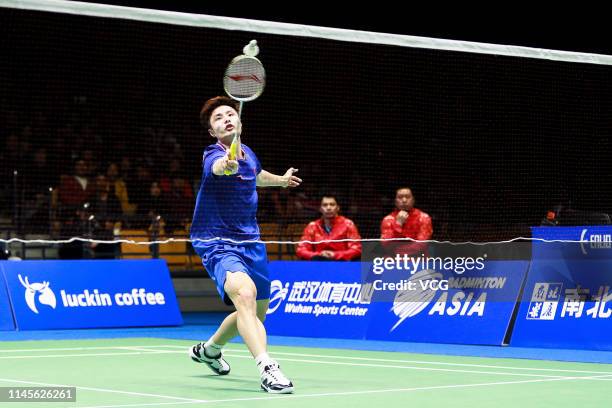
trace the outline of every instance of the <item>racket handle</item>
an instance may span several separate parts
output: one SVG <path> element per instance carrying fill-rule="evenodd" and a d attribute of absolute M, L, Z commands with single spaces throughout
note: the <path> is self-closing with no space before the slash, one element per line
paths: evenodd
<path fill-rule="evenodd" d="M 230 148 L 230 158 L 231 160 L 235 160 L 238 155 L 238 144 L 236 140 L 234 140 L 231 145 Z"/>

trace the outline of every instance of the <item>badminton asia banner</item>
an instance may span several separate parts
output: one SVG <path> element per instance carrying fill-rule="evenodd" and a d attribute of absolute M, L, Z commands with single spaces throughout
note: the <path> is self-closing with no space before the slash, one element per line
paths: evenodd
<path fill-rule="evenodd" d="M 295 336 L 433 342 L 472 344 L 502 344 L 526 273 L 528 262 L 519 260 L 485 261 L 480 268 L 462 269 L 460 274 L 453 270 L 421 270 L 411 273 L 389 263 L 382 273 L 373 272 L 381 279 L 370 279 L 364 276 L 363 270 L 375 271 L 376 264 L 372 262 L 297 262 L 279 261 L 270 263 L 272 286 L 271 301 L 266 324 L 271 334 Z"/>
<path fill-rule="evenodd" d="M 406 278 L 404 269 L 389 269 L 384 271 L 385 277 L 381 282 L 374 281 L 374 285 L 394 284 L 397 289 L 392 291 L 374 293 L 374 299 L 378 295 L 382 301 L 372 303 L 371 314 L 376 317 L 375 324 L 370 324 L 365 338 L 376 340 L 492 345 L 502 345 L 506 336 L 514 309 L 518 301 L 520 288 L 526 274 L 528 262 L 523 260 L 499 261 L 491 261 L 483 260 L 482 267 L 460 273 L 445 268 L 420 270 Z"/>
<path fill-rule="evenodd" d="M 1 262 L 0 267 L 6 281 L 15 319 L 15 325 L 18 330 L 152 326 L 181 325 L 182 320 L 167 266 L 163 260 L 89 261 L 35 261 Z"/>
<path fill-rule="evenodd" d="M 0 284 L 0 331 L 10 331 L 15 329 L 8 293 L 4 279 L 1 279 Z M 0 261 L 0 264 L 6 262 L 13 262 L 11 261 Z"/>
<path fill-rule="evenodd" d="M 533 242 L 533 258 L 512 338 L 512 345 L 532 347 L 560 347 L 597 350 L 612 350 L 612 227 L 586 227 L 542 227 L 533 229 L 533 237 L 545 240 Z M 575 242 L 560 242 L 560 240 L 567 240 Z"/>

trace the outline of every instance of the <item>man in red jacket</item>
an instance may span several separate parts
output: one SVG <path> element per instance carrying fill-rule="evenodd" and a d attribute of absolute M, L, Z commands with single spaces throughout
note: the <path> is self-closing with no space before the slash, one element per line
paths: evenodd
<path fill-rule="evenodd" d="M 381 227 L 381 239 L 400 238 L 411 238 L 417 241 L 431 240 L 433 231 L 431 217 L 424 212 L 414 207 L 415 200 L 410 188 L 403 187 L 396 190 L 396 196 L 395 201 L 396 209 L 382 220 Z M 383 245 L 387 251 L 396 254 L 416 255 L 426 252 L 426 243 L 422 242 L 402 241 L 383 241 Z"/>
<path fill-rule="evenodd" d="M 357 228 L 351 219 L 338 215 L 340 208 L 334 196 L 323 196 L 321 203 L 320 210 L 322 217 L 315 221 L 310 222 L 305 229 L 300 241 L 320 242 L 321 241 L 350 239 L 356 241 L 334 242 L 323 242 L 315 244 L 302 242 L 298 245 L 296 253 L 299 258 L 306 260 L 352 260 L 360 257 L 362 249 L 360 240 L 361 238 Z"/>

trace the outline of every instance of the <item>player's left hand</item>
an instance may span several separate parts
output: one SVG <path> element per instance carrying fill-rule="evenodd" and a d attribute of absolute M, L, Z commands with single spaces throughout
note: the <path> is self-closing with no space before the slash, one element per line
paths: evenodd
<path fill-rule="evenodd" d="M 286 172 L 282 177 L 282 181 L 283 181 L 282 187 L 286 188 L 289 187 L 295 187 L 299 186 L 302 181 L 301 179 L 293 175 L 295 173 L 299 170 L 294 168 L 289 168 Z"/>

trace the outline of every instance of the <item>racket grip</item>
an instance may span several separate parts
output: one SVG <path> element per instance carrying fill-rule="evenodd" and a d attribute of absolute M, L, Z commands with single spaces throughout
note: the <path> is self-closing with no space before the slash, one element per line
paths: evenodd
<path fill-rule="evenodd" d="M 236 160 L 237 154 L 237 144 L 235 140 L 234 140 L 231 145 L 229 151 L 229 159 L 232 160 Z M 225 175 L 230 175 L 232 174 L 231 171 L 226 169 L 224 172 Z"/>
<path fill-rule="evenodd" d="M 231 160 L 235 160 L 238 154 L 238 143 L 235 141 L 233 141 L 230 147 L 230 149 L 229 156 Z"/>
<path fill-rule="evenodd" d="M 232 174 L 230 170 L 229 169 L 225 169 L 227 170 L 224 170 L 224 174 L 228 176 Z M 229 158 L 230 160 L 234 160 L 236 158 L 232 157 L 232 155 L 230 151 Z"/>

